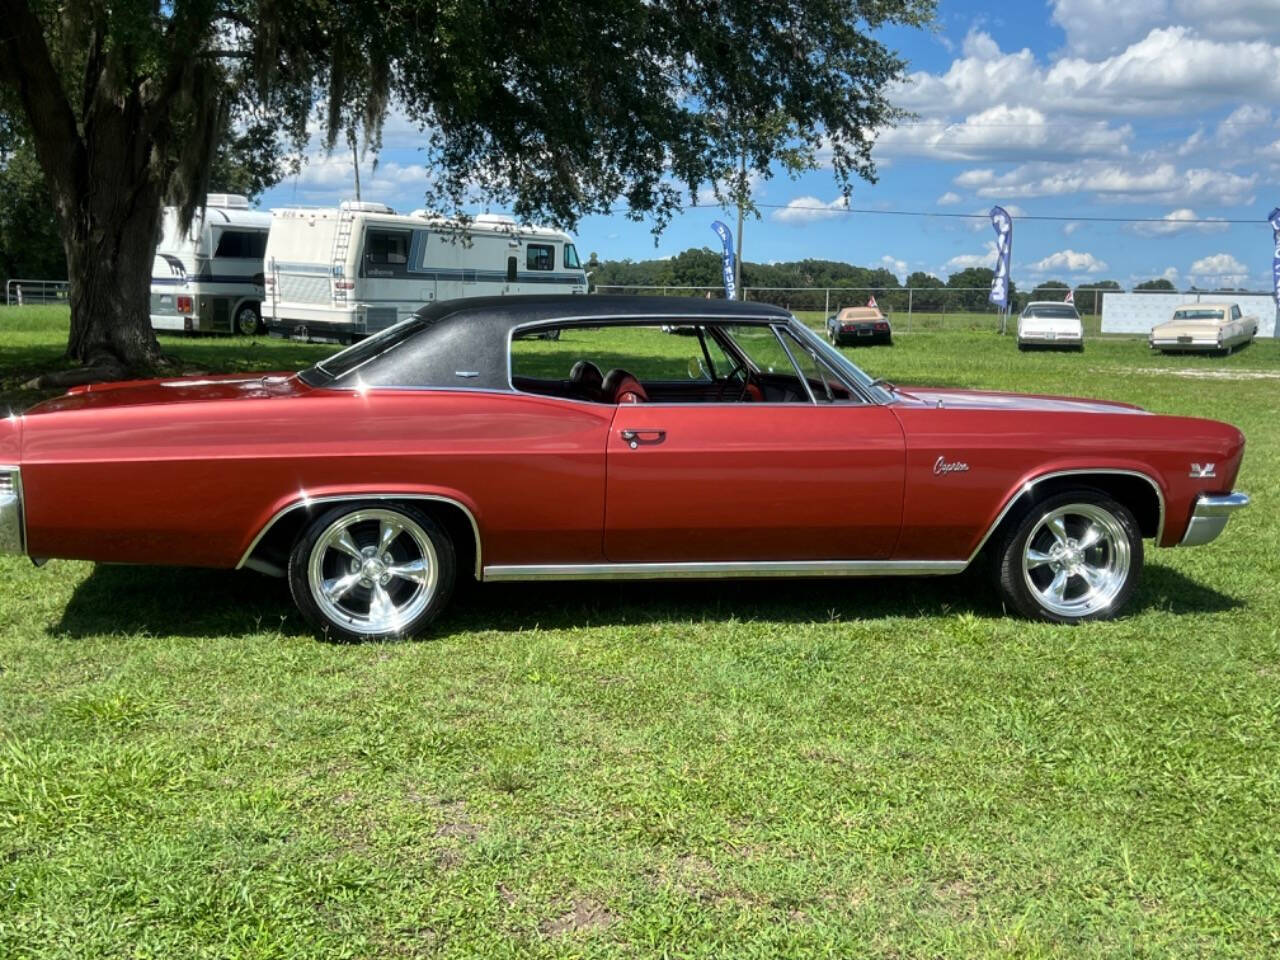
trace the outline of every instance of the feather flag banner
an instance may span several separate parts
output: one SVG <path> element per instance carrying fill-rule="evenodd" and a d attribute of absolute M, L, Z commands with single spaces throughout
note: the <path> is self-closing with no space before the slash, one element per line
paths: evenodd
<path fill-rule="evenodd" d="M 994 206 L 990 212 L 992 225 L 996 233 L 997 261 L 989 297 L 989 301 L 1001 308 L 1007 308 L 1009 304 L 1009 278 L 1012 238 L 1012 218 L 1002 207 Z"/>
<path fill-rule="evenodd" d="M 737 299 L 734 264 L 735 258 L 733 250 L 733 235 L 729 228 L 722 221 L 715 221 L 712 225 L 713 231 L 719 236 L 723 246 L 723 258 L 722 262 L 723 278 L 726 299 L 731 300 Z"/>

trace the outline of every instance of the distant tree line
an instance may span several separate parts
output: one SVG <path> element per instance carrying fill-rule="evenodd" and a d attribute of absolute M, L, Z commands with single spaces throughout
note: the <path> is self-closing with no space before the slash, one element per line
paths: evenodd
<path fill-rule="evenodd" d="M 902 283 L 893 272 L 883 267 L 865 267 L 832 260 L 807 259 L 775 263 L 742 262 L 742 281 L 751 299 L 804 310 L 834 309 L 865 301 L 867 294 L 862 288 L 874 288 L 878 305 L 892 311 L 951 312 L 997 312 L 987 299 L 993 276 L 993 269 L 973 267 L 949 274 L 946 279 L 921 271 L 912 272 Z M 721 253 L 706 247 L 688 249 L 671 258 L 646 260 L 599 260 L 594 252 L 589 259 L 593 288 L 617 286 L 720 288 L 722 281 Z M 1102 280 L 1074 287 L 1074 302 L 1082 314 L 1099 312 L 1104 292 L 1124 289 L 1116 280 Z M 1016 311 L 1032 300 L 1064 300 L 1070 285 L 1061 281 L 1046 281 L 1024 294 L 1011 282 L 1011 298 Z M 1140 283 L 1135 290 L 1174 290 L 1174 285 L 1164 278 Z M 766 288 L 822 288 L 815 291 L 783 290 Z M 705 289 L 682 291 L 690 295 L 705 296 Z M 829 300 L 824 290 L 832 290 Z"/>

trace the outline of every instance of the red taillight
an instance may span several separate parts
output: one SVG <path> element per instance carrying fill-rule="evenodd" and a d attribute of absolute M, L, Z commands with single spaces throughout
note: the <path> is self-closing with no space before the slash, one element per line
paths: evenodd
<path fill-rule="evenodd" d="M 354 281 L 334 281 L 334 288 L 338 290 L 354 290 Z"/>
<path fill-rule="evenodd" d="M 177 296 L 176 301 L 177 311 L 182 314 L 189 314 L 193 313 L 193 298 L 190 296 Z"/>
<path fill-rule="evenodd" d="M 875 329 L 878 331 L 886 331 L 890 328 L 887 322 L 879 322 L 875 324 Z"/>

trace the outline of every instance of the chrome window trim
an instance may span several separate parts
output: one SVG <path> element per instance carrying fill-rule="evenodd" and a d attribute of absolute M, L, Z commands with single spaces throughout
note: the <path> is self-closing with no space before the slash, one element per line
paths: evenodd
<path fill-rule="evenodd" d="M 962 573 L 967 566 L 967 561 L 832 560 L 828 561 L 759 561 L 618 563 L 495 565 L 484 567 L 482 579 L 487 582 L 558 580 L 632 580 L 791 577 L 906 576 L 948 575 Z"/>
<path fill-rule="evenodd" d="M 14 526 L 14 533 L 16 537 L 15 549 L 12 554 L 21 556 L 26 554 L 28 541 L 25 511 L 25 505 L 20 467 L 15 464 L 9 465 L 0 465 L 0 474 L 9 474 L 13 479 L 12 506 L 16 514 L 16 522 Z M 0 555 L 10 552 L 4 548 L 3 541 L 0 541 Z M 5 532 L 0 529 L 0 537 Z"/>
<path fill-rule="evenodd" d="M 794 355 L 778 329 L 778 323 L 769 327 L 777 341 L 782 347 L 789 360 L 792 364 L 797 378 L 803 386 L 812 406 L 817 406 L 817 400 L 815 395 L 806 375 L 802 371 Z"/>
<path fill-rule="evenodd" d="M 791 323 L 799 340 L 808 340 L 810 346 L 816 348 L 820 357 L 828 358 L 823 362 L 836 374 L 838 380 L 867 404 L 883 406 L 896 402 L 891 392 L 879 387 L 873 388 L 880 391 L 881 396 L 877 397 L 866 388 L 849 377 L 846 372 L 841 370 L 839 365 L 830 362 L 831 357 L 837 358 L 840 362 L 855 368 L 866 376 L 867 374 L 827 343 L 799 319 L 792 316 Z"/>
<path fill-rule="evenodd" d="M 315 497 L 301 496 L 275 512 L 253 539 L 234 567 L 238 570 L 244 568 L 258 545 L 280 519 L 295 510 L 309 508 L 314 505 L 371 500 L 379 501 L 398 500 L 413 500 L 442 502 L 460 508 L 470 521 L 475 541 L 475 576 L 479 579 L 482 573 L 481 535 L 475 516 L 466 505 L 455 499 L 444 495 L 390 492 L 386 493 L 363 493 L 337 494 Z"/>
<path fill-rule="evenodd" d="M 1137 477 L 1150 484 L 1157 497 L 1158 503 L 1158 522 L 1154 542 L 1159 546 L 1164 530 L 1166 506 L 1163 492 L 1158 482 L 1148 474 L 1135 469 L 1101 468 L 1076 468 L 1053 471 L 1038 475 L 1024 482 L 1020 488 L 1013 492 L 968 559 L 966 564 L 971 564 L 1009 513 L 1023 496 L 1031 492 L 1037 484 L 1047 480 L 1065 476 L 1100 475 L 1117 475 Z"/>

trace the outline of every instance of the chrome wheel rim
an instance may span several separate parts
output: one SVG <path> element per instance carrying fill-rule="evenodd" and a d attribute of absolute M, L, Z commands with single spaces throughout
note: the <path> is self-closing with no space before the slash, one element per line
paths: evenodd
<path fill-rule="evenodd" d="M 1128 534 L 1118 518 L 1108 511 L 1092 504 L 1072 504 L 1057 508 L 1043 515 L 1026 541 L 1022 563 L 1024 580 L 1032 595 L 1045 610 L 1062 617 L 1080 617 L 1103 611 L 1112 604 L 1127 582 L 1132 559 Z"/>
<path fill-rule="evenodd" d="M 322 533 L 311 550 L 308 566 L 308 583 L 314 601 L 329 620 L 354 633 L 368 636 L 400 633 L 426 609 L 435 595 L 438 581 L 437 555 L 430 539 L 422 527 L 408 517 L 394 510 L 372 508 L 351 512 L 335 520 Z"/>
<path fill-rule="evenodd" d="M 250 335 L 256 332 L 257 328 L 257 314 L 251 309 L 245 306 L 237 313 L 237 329 L 243 335 Z"/>

